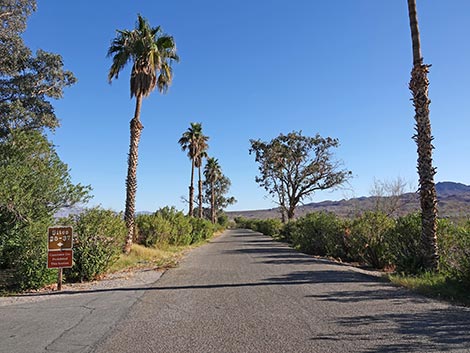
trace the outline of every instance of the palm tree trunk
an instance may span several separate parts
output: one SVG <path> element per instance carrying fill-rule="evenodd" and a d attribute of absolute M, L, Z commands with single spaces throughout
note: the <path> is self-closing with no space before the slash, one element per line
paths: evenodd
<path fill-rule="evenodd" d="M 215 190 L 214 183 L 211 183 L 211 220 L 214 225 L 215 223 Z"/>
<path fill-rule="evenodd" d="M 408 5 L 413 51 L 413 67 L 409 87 L 413 95 L 413 104 L 415 109 L 416 133 L 413 138 L 417 144 L 418 160 L 419 187 L 422 216 L 422 231 L 421 238 L 424 266 L 429 270 L 436 271 L 438 267 L 437 228 L 437 199 L 434 180 L 434 176 L 436 171 L 432 164 L 432 152 L 433 148 L 432 141 L 433 140 L 429 115 L 429 109 L 430 101 L 428 97 L 428 90 L 429 82 L 427 74 L 428 74 L 430 65 L 425 65 L 421 56 L 420 40 L 416 7 L 416 0 L 408 0 Z"/>
<path fill-rule="evenodd" d="M 201 167 L 199 164 L 198 171 L 198 193 L 199 207 L 198 214 L 199 218 L 203 218 L 203 204 L 202 185 L 203 185 L 201 175 Z"/>
<path fill-rule="evenodd" d="M 189 189 L 189 211 L 188 213 L 190 217 L 193 217 L 194 210 L 193 212 L 194 202 L 194 172 L 195 164 L 194 157 L 190 160 L 192 161 L 191 170 L 191 179 Z"/>
<path fill-rule="evenodd" d="M 130 123 L 130 144 L 128 160 L 128 172 L 126 182 L 126 193 L 125 216 L 125 221 L 128 231 L 125 243 L 122 251 L 127 254 L 130 252 L 134 237 L 135 219 L 134 221 L 135 213 L 135 200 L 137 188 L 137 175 L 138 153 L 138 147 L 143 126 L 140 121 L 140 114 L 142 102 L 142 94 L 136 96 L 136 105 L 134 117 Z"/>

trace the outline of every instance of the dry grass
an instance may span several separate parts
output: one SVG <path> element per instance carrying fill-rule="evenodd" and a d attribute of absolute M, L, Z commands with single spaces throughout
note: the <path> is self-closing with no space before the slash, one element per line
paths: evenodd
<path fill-rule="evenodd" d="M 165 268 L 171 268 L 176 266 L 181 258 L 190 250 L 206 243 L 207 241 L 197 243 L 187 246 L 178 246 L 163 244 L 156 247 L 147 247 L 137 244 L 133 244 L 131 251 L 128 255 L 121 254 L 118 260 L 113 265 L 108 272 L 110 273 L 122 270 L 136 268 L 152 267 Z"/>

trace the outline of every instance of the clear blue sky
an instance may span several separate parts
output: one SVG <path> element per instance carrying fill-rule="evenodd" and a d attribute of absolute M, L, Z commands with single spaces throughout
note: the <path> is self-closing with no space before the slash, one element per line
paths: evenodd
<path fill-rule="evenodd" d="M 174 36 L 182 62 L 174 66 L 174 82 L 166 96 L 155 92 L 143 102 L 142 117 L 144 128 L 139 153 L 137 211 L 152 211 L 166 205 L 187 209 L 180 196 L 187 196 L 190 174 L 190 162 L 176 142 L 192 122 L 202 122 L 205 133 L 210 136 L 210 155 L 218 158 L 224 172 L 232 181 L 231 193 L 239 202 L 228 210 L 269 208 L 275 206 L 255 181 L 257 166 L 248 152 L 250 138 L 270 139 L 280 134 L 300 129 L 307 135 L 319 134 L 339 138 L 341 145 L 335 154 L 354 175 L 347 190 L 316 193 L 312 201 L 367 195 L 375 179 L 388 180 L 400 177 L 417 186 L 413 112 L 408 85 L 412 63 L 411 43 L 406 0 L 379 1 L 375 0 L 256 0 L 88 1 L 38 0 L 38 11 L 30 17 L 24 38 L 29 46 L 61 54 L 66 68 L 76 75 L 79 83 L 66 90 L 64 99 L 53 103 L 62 125 L 51 137 L 63 161 L 69 165 L 74 182 L 92 185 L 94 197 L 90 204 L 120 210 L 124 208 L 129 128 L 135 105 L 129 94 L 129 66 L 111 86 L 106 81 L 111 62 L 106 53 L 116 29 L 133 29 L 139 12 L 153 25 L 161 25 L 165 32 Z M 470 184 L 469 140 L 470 124 L 470 0 L 429 1 L 417 0 L 423 55 L 426 63 L 432 63 L 430 78 L 431 118 L 435 148 L 434 161 L 438 171 L 436 181 L 455 181 Z"/>

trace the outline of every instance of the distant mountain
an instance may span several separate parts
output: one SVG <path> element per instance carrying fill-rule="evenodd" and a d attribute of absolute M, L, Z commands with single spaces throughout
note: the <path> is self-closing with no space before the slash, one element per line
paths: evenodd
<path fill-rule="evenodd" d="M 436 184 L 436 190 L 438 197 L 438 207 L 439 217 L 453 218 L 470 217 L 470 186 L 459 183 L 451 182 L 440 182 Z M 308 213 L 321 211 L 332 212 L 341 217 L 350 217 L 356 214 L 369 210 L 374 210 L 379 201 L 377 197 L 362 197 L 345 200 L 335 201 L 326 201 L 315 203 L 311 203 L 299 206 L 296 211 L 296 216 L 298 217 Z M 260 219 L 273 218 L 279 218 L 280 214 L 277 208 L 262 210 L 240 211 L 226 212 L 231 219 L 239 216 L 247 218 L 256 218 Z M 419 197 L 418 193 L 405 193 L 399 197 L 400 208 L 397 214 L 401 215 L 420 210 Z"/>
<path fill-rule="evenodd" d="M 451 182 L 445 181 L 447 182 L 440 182 L 436 184 L 436 191 L 439 196 L 460 195 L 468 193 L 470 193 L 470 186 L 461 183 Z"/>

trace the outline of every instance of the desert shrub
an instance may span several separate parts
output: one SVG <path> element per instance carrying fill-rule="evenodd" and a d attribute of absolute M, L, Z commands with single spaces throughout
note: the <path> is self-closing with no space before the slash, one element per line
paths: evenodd
<path fill-rule="evenodd" d="M 383 213 L 379 212 L 367 212 L 351 221 L 350 234 L 347 239 L 349 250 L 349 256 L 354 260 L 367 263 L 375 268 L 383 268 L 392 263 L 393 259 L 390 252 L 390 248 L 388 239 L 394 226 L 394 220 Z"/>
<path fill-rule="evenodd" d="M 311 254 L 323 256 L 330 256 L 340 258 L 346 257 L 345 247 L 343 239 L 344 231 L 344 227 L 341 220 L 334 213 L 320 212 L 314 212 L 300 218 L 295 222 L 295 226 L 291 225 L 290 236 L 293 245 L 301 251 Z"/>
<path fill-rule="evenodd" d="M 47 285 L 53 283 L 57 280 L 57 270 L 52 270 L 47 268 L 47 231 L 48 223 L 36 222 L 17 231 L 18 238 L 16 244 L 17 247 L 14 253 L 16 257 L 11 264 L 14 269 L 14 287 L 20 290 L 31 289 L 38 289 Z"/>
<path fill-rule="evenodd" d="M 279 239 L 286 242 L 291 243 L 292 243 L 292 234 L 297 231 L 296 230 L 297 226 L 297 222 L 294 220 L 292 220 L 288 222 L 284 224 L 283 224 L 282 228 L 280 232 Z"/>
<path fill-rule="evenodd" d="M 281 220 L 277 219 L 265 219 L 263 220 L 257 220 L 255 223 L 256 231 L 260 232 L 266 235 L 273 237 L 278 237 L 282 228 L 282 224 Z"/>
<path fill-rule="evenodd" d="M 393 229 L 390 230 L 388 236 L 386 237 L 389 244 L 389 249 L 393 264 L 395 265 L 398 272 L 409 274 L 417 274 L 423 272 L 424 268 L 423 258 L 421 250 L 421 217 L 420 213 L 412 213 L 398 218 Z"/>
<path fill-rule="evenodd" d="M 192 243 L 197 243 L 197 242 L 211 238 L 215 230 L 215 226 L 208 220 L 200 218 L 191 218 L 190 221 L 192 228 Z"/>
<path fill-rule="evenodd" d="M 249 219 L 241 217 L 236 217 L 235 219 L 236 227 L 239 228 L 250 229 L 264 234 L 270 236 L 275 237 L 279 236 L 283 227 L 282 222 L 278 219 Z"/>
<path fill-rule="evenodd" d="M 256 220 L 242 217 L 235 217 L 234 222 L 235 220 L 236 227 L 242 229 L 250 229 L 255 230 L 255 224 Z"/>
<path fill-rule="evenodd" d="M 155 212 L 155 216 L 169 222 L 170 228 L 171 228 L 168 240 L 168 243 L 174 245 L 187 245 L 191 244 L 192 240 L 192 228 L 190 220 L 190 217 L 186 217 L 182 211 L 178 211 L 173 207 L 165 207 Z"/>
<path fill-rule="evenodd" d="M 461 282 L 466 286 L 470 288 L 470 223 L 460 226 L 455 225 L 446 220 L 440 220 L 438 230 L 438 239 L 440 260 L 439 267 L 440 271 L 447 277 L 453 278 Z"/>
<path fill-rule="evenodd" d="M 136 226 L 138 237 L 138 243 L 139 243 L 148 247 L 155 246 L 158 244 L 168 244 L 172 235 L 173 227 L 169 219 L 165 219 L 161 214 L 154 214 L 150 215 L 140 215 L 136 217 Z"/>
<path fill-rule="evenodd" d="M 226 228 L 229 223 L 229 219 L 227 215 L 223 212 L 222 212 L 218 214 L 217 219 L 217 224 L 221 226 L 224 230 Z"/>
<path fill-rule="evenodd" d="M 187 245 L 207 239 L 212 236 L 216 229 L 223 228 L 220 224 L 213 225 L 210 221 L 206 220 L 187 216 L 173 207 L 165 207 L 158 210 L 153 215 L 139 215 L 136 219 L 138 238 L 138 242 L 146 246 L 156 246 L 165 244 L 178 245 Z"/>
<path fill-rule="evenodd" d="M 73 226 L 74 232 L 74 263 L 72 269 L 65 269 L 64 272 L 67 280 L 76 281 L 90 280 L 103 273 L 107 270 L 119 256 L 127 231 L 123 220 L 120 214 L 117 214 L 110 210 L 105 210 L 97 208 L 92 208 L 78 215 L 74 215 L 60 221 L 60 223 Z"/>

